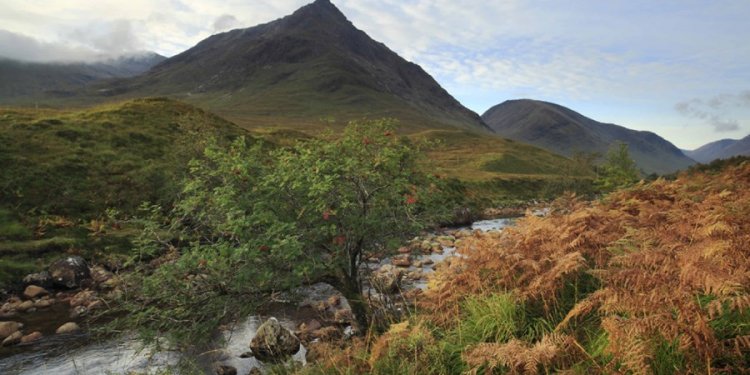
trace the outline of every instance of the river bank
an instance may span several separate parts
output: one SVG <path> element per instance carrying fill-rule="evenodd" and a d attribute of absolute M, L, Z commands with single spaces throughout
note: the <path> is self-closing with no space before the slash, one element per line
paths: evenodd
<path fill-rule="evenodd" d="M 82 289 L 45 295 L 37 299 L 11 298 L 3 305 L 8 313 L 2 320 L 20 322 L 19 332 L 39 332 L 40 336 L 35 340 L 22 344 L 0 347 L 0 372 L 10 374 L 39 374 L 148 373 L 176 365 L 182 357 L 180 353 L 165 351 L 152 351 L 145 347 L 132 335 L 96 342 L 87 332 L 85 314 L 102 307 L 107 294 L 117 292 L 116 274 L 110 274 L 108 278 L 86 285 Z M 298 290 L 291 294 L 304 297 L 295 303 L 285 298 L 254 315 L 225 327 L 218 342 L 223 343 L 214 350 L 201 353 L 198 361 L 207 373 L 220 369 L 235 369 L 243 374 L 255 368 L 263 369 L 266 365 L 251 356 L 248 346 L 261 323 L 272 317 L 277 318 L 282 326 L 302 339 L 300 350 L 291 357 L 299 364 L 305 363 L 309 345 L 320 341 L 343 340 L 355 334 L 348 301 L 328 284 L 315 284 Z M 473 231 L 488 231 L 499 230 L 513 223 L 513 217 L 478 221 L 467 227 L 448 228 L 413 239 L 394 256 L 381 259 L 370 259 L 367 265 L 374 278 L 385 273 L 390 273 L 393 280 L 388 288 L 368 284 L 370 301 L 382 300 L 386 295 L 399 295 L 408 307 L 408 299 L 413 298 L 427 287 L 429 274 L 455 256 L 456 245 L 460 244 L 461 238 L 472 235 Z M 47 306 L 21 312 L 14 308 L 30 300 L 34 305 L 42 301 L 50 301 Z M 84 327 L 73 332 L 56 333 L 60 326 L 72 322 Z M 93 266 L 91 270 L 98 274 L 104 271 Z"/>

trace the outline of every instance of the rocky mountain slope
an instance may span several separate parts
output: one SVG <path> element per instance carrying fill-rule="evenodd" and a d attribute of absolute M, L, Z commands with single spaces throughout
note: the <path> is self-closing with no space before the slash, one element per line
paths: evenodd
<path fill-rule="evenodd" d="M 596 153 L 605 154 L 611 145 L 616 141 L 628 143 L 631 156 L 645 173 L 667 173 L 690 166 L 694 161 L 687 157 L 674 145 L 652 132 L 632 130 L 618 125 L 602 123 L 586 117 L 570 109 L 556 104 L 540 101 L 524 99 L 522 100 L 509 100 L 491 108 L 482 115 L 483 120 L 498 134 L 517 141 L 531 144 L 565 156 L 570 156 L 577 152 Z"/>

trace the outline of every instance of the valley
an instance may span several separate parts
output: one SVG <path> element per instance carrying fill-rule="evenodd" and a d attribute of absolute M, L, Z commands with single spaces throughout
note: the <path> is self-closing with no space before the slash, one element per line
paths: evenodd
<path fill-rule="evenodd" d="M 167 58 L 113 32 L 123 48 L 92 39 L 102 53 L 94 60 L 18 60 L 0 55 L 0 372 L 11 374 L 358 374 L 741 373 L 750 367 L 748 221 L 749 139 L 725 139 L 684 151 L 659 134 L 595 120 L 547 99 L 503 99 L 510 93 L 560 91 L 566 100 L 583 105 L 596 100 L 555 87 L 511 89 L 475 82 L 473 75 L 510 73 L 477 52 L 481 67 L 470 73 L 458 69 L 483 39 L 458 47 L 430 50 L 420 37 L 392 48 L 369 35 L 393 37 L 403 25 L 384 31 L 351 22 L 369 7 L 315 0 L 281 17 L 248 27 L 215 27 Z M 723 119 L 695 108 L 741 108 L 746 96 L 722 94 L 709 101 L 693 100 L 676 106 L 701 121 Z M 497 103 L 480 115 L 441 85 L 451 73 L 456 75 L 445 87 L 472 82 L 483 103 Z M 723 121 L 716 131 L 743 131 L 738 122 Z M 464 35 L 433 29 L 429 31 L 443 41 Z M 435 60 L 421 66 L 409 60 L 417 53 Z M 516 39 L 508 55 L 530 47 Z M 158 17 L 153 14 L 127 27 L 147 25 Z M 0 47 L 16 34 L 0 30 Z M 83 38 L 79 30 L 59 37 Z"/>

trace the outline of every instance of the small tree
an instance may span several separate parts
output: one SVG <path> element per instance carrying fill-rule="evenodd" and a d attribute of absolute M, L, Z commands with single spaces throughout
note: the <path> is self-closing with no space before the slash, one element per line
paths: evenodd
<path fill-rule="evenodd" d="M 611 146 L 606 156 L 605 162 L 599 169 L 599 176 L 597 180 L 597 186 L 603 191 L 607 192 L 627 187 L 639 181 L 640 177 L 635 163 L 630 157 L 628 150 L 628 145 L 624 143 L 618 142 Z"/>
<path fill-rule="evenodd" d="M 296 225 L 295 233 L 306 250 L 308 261 L 332 276 L 353 307 L 354 313 L 363 329 L 367 328 L 367 307 L 362 297 L 362 278 L 359 273 L 365 260 L 374 255 L 382 255 L 397 242 L 441 218 L 448 211 L 441 199 L 440 181 L 422 171 L 418 145 L 395 136 L 393 122 L 385 120 L 366 123 L 354 123 L 347 127 L 341 137 L 335 137 L 331 134 L 303 143 L 292 149 L 281 149 L 273 153 L 274 167 L 266 177 L 264 189 L 272 193 L 269 207 L 277 217 Z"/>
<path fill-rule="evenodd" d="M 171 248 L 179 256 L 134 283 L 137 287 L 126 304 L 134 319 L 148 328 L 174 333 L 179 342 L 196 342 L 195 329 L 204 337 L 233 312 L 246 313 L 265 294 L 324 277 L 332 279 L 349 300 L 362 330 L 368 327 L 368 311 L 361 292 L 363 262 L 372 255 L 382 255 L 399 241 L 447 215 L 450 210 L 441 200 L 441 181 L 423 172 L 418 145 L 394 135 L 394 125 L 390 120 L 350 124 L 339 137 L 329 134 L 299 143 L 293 147 L 269 151 L 261 145 L 249 146 L 240 138 L 228 151 L 215 145 L 207 148 L 202 159 L 193 161 L 181 195 L 164 225 L 153 225 L 160 220 L 149 220 L 138 247 L 151 254 L 157 249 Z M 156 214 L 158 208 L 153 207 L 149 211 Z"/>

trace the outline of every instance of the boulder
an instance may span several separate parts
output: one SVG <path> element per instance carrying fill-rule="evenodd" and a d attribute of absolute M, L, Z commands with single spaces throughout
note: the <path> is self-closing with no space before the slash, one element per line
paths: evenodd
<path fill-rule="evenodd" d="M 373 274 L 370 280 L 371 285 L 380 293 L 390 293 L 398 291 L 404 273 L 403 270 L 397 268 L 391 265 L 385 265 L 375 272 Z"/>
<path fill-rule="evenodd" d="M 45 289 L 39 286 L 34 285 L 30 285 L 25 288 L 23 294 L 26 298 L 31 299 L 37 298 L 42 296 L 49 295 L 49 292 Z"/>
<path fill-rule="evenodd" d="M 261 361 L 280 361 L 298 352 L 300 348 L 300 340 L 289 330 L 281 326 L 277 319 L 272 317 L 270 318 L 258 328 L 255 337 L 251 340 L 250 347 L 255 357 Z"/>
<path fill-rule="evenodd" d="M 84 280 L 90 279 L 90 270 L 85 260 L 79 256 L 70 256 L 58 260 L 54 262 L 49 266 L 48 271 L 54 284 L 61 287 L 72 288 L 80 287 Z"/>
<path fill-rule="evenodd" d="M 23 327 L 22 323 L 11 321 L 0 322 L 0 340 L 5 338 L 11 335 L 19 330 Z"/>
<path fill-rule="evenodd" d="M 56 334 L 61 334 L 74 333 L 80 331 L 80 329 L 79 325 L 74 322 L 68 322 L 59 327 L 56 331 Z"/>
<path fill-rule="evenodd" d="M 49 272 L 45 271 L 41 271 L 43 272 L 29 274 L 22 279 L 23 285 L 36 285 L 45 288 L 51 287 L 53 285 L 52 278 Z"/>
<path fill-rule="evenodd" d="M 24 335 L 20 332 L 22 331 L 16 331 L 4 339 L 3 340 L 1 345 L 4 346 L 8 346 L 18 344 L 21 340 L 23 336 Z"/>
<path fill-rule="evenodd" d="M 397 252 L 400 254 L 408 254 L 412 251 L 407 247 L 400 247 Z"/>
<path fill-rule="evenodd" d="M 20 338 L 20 344 L 25 344 L 40 340 L 43 336 L 42 332 L 36 331 L 24 336 Z"/>

